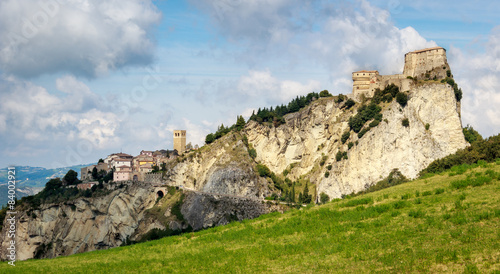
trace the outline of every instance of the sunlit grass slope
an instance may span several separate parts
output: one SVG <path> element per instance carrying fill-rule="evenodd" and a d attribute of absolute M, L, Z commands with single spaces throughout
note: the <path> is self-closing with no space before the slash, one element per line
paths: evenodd
<path fill-rule="evenodd" d="M 11 267 L 5 262 L 0 265 L 0 272 L 45 273 L 156 272 L 170 273 L 174 272 L 189 273 L 197 272 L 228 273 L 269 272 L 278 273 L 288 272 L 301 273 L 352 272 L 475 272 L 498 273 L 500 266 L 500 161 L 496 163 L 486 164 L 473 168 L 461 166 L 441 174 L 352 198 L 330 202 L 325 205 L 290 211 L 284 214 L 277 213 L 263 216 L 257 219 L 233 223 L 229 225 L 135 245 L 53 259 L 18 262 L 16 267 Z"/>

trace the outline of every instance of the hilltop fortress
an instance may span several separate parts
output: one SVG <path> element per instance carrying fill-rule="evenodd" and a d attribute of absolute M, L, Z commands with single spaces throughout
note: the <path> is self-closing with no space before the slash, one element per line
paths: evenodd
<path fill-rule="evenodd" d="M 355 99 L 360 100 L 364 94 L 365 97 L 373 97 L 374 93 L 377 88 L 384 89 L 387 85 L 394 84 L 399 87 L 401 91 L 409 90 L 412 82 L 417 79 L 429 79 L 438 80 L 446 78 L 447 73 L 450 69 L 446 57 L 446 50 L 441 46 L 413 51 L 405 54 L 405 62 L 403 74 L 387 75 L 380 75 L 378 71 L 374 70 L 365 70 L 357 71 L 352 73 L 353 85 L 353 95 Z"/>

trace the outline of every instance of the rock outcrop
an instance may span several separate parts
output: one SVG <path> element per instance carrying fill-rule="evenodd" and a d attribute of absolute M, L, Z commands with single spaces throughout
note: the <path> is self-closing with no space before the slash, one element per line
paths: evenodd
<path fill-rule="evenodd" d="M 175 230 L 180 231 L 189 227 L 193 230 L 198 230 L 210 227 L 227 224 L 232 221 L 254 218 L 266 213 L 277 211 L 283 212 L 283 208 L 279 205 L 264 203 L 259 199 L 178 190 L 176 196 L 184 196 L 181 211 L 183 215 L 179 221 L 172 213 L 172 196 L 167 194 L 163 199 L 158 200 L 157 191 L 162 191 L 166 188 L 157 188 L 144 184 L 131 184 L 127 187 L 119 188 L 105 196 L 93 198 L 81 198 L 63 203 L 42 205 L 40 209 L 27 211 L 17 215 L 16 248 L 18 261 L 34 258 L 48 258 L 120 246 L 128 240 L 137 241 L 153 229 L 164 230 Z M 6 238 L 7 233 L 1 233 L 0 238 L 1 247 L 0 254 L 0 259 L 6 259 L 6 254 L 10 239 Z M 8 225 L 6 220 L 3 225 Z"/>
<path fill-rule="evenodd" d="M 259 176 L 254 172 L 255 162 L 249 156 L 247 147 L 242 140 L 242 134 L 233 132 L 224 136 L 209 146 L 205 146 L 196 152 L 192 152 L 182 157 L 178 162 L 174 162 L 170 164 L 168 173 L 165 177 L 163 183 L 168 185 L 175 186 L 181 185 L 187 188 L 198 191 L 221 194 L 233 195 L 252 198 L 263 198 L 269 195 L 270 193 L 266 179 Z"/>
<path fill-rule="evenodd" d="M 409 98 L 407 106 L 402 107 L 394 99 L 391 103 L 383 105 L 383 121 L 377 126 L 371 129 L 361 138 L 351 131 L 350 139 L 344 145 L 340 140 L 343 133 L 349 130 L 348 119 L 356 113 L 356 107 L 346 111 L 340 108 L 342 104 L 335 103 L 334 98 L 323 98 L 314 102 L 303 110 L 285 116 L 286 123 L 274 129 L 251 121 L 246 128 L 249 142 L 257 149 L 257 160 L 263 162 L 277 175 L 294 164 L 289 176 L 293 178 L 304 176 L 317 185 L 317 193 L 325 192 L 331 198 L 339 198 L 344 194 L 361 191 L 387 176 L 395 168 L 399 169 L 406 177 L 413 178 L 432 161 L 446 156 L 467 146 L 462 131 L 459 109 L 453 90 L 449 85 L 435 82 L 412 87 L 408 94 Z M 335 156 L 338 151 L 347 152 L 347 160 L 337 161 Z M 329 177 L 324 176 L 327 165 L 332 165 Z M 406 118 L 410 122 L 408 127 L 403 126 L 401 121 Z M 326 162 L 322 167 L 318 163 L 326 155 Z M 348 142 L 354 142 L 354 147 L 348 148 Z"/>
<path fill-rule="evenodd" d="M 19 212 L 17 216 L 17 229 L 16 233 L 17 251 L 17 260 L 23 260 L 33 258 L 38 249 L 44 248 L 42 257 L 53 257 L 118 246 L 130 235 L 135 231 L 144 214 L 145 210 L 153 206 L 156 200 L 155 189 L 133 185 L 128 188 L 119 188 L 105 196 L 93 198 L 81 198 L 63 203 L 41 205 L 39 209 Z M 3 247 L 0 252 L 1 258 L 5 259 L 5 253 L 7 244 L 6 233 L 1 233 L 0 238 Z"/>

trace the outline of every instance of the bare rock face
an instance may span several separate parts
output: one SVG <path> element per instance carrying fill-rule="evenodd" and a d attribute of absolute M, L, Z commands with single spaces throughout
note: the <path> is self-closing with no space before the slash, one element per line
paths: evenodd
<path fill-rule="evenodd" d="M 208 146 L 201 148 L 199 153 L 191 153 L 182 157 L 181 162 L 175 163 L 171 166 L 168 175 L 163 183 L 172 186 L 182 186 L 192 190 L 213 193 L 232 195 L 253 198 L 264 198 L 270 194 L 266 179 L 258 176 L 254 170 L 255 162 L 249 157 L 247 148 L 241 139 L 243 137 L 238 133 L 230 133 Z"/>
<path fill-rule="evenodd" d="M 233 221 L 255 218 L 259 216 L 270 212 L 270 206 L 261 202 L 260 200 L 247 198 L 234 197 L 223 195 L 213 195 L 190 192 L 185 199 L 181 211 L 184 217 L 191 227 L 195 230 L 216 226 L 225 225 Z"/>
<path fill-rule="evenodd" d="M 33 258 L 38 248 L 45 246 L 44 257 L 53 257 L 72 254 L 118 246 L 135 231 L 144 214 L 145 209 L 153 206 L 157 197 L 152 188 L 132 186 L 126 190 L 118 189 L 106 196 L 94 198 L 80 198 L 66 203 L 43 205 L 37 210 L 33 210 L 30 215 L 26 212 L 19 212 L 17 216 L 16 247 L 18 261 Z M 5 238 L 6 234 L 2 232 L 0 239 L 2 246 L 0 253 L 2 259 L 7 258 L 5 253 L 9 240 Z"/>
<path fill-rule="evenodd" d="M 269 128 L 254 122 L 248 124 L 246 130 L 249 140 L 257 150 L 257 160 L 264 162 L 274 173 L 281 173 L 292 165 L 290 176 L 294 178 L 304 175 L 317 185 L 317 193 L 325 192 L 331 198 L 339 198 L 344 194 L 361 191 L 378 181 L 388 176 L 393 169 L 398 168 L 406 177 L 415 178 L 421 170 L 433 161 L 453 153 L 467 145 L 463 135 L 458 105 L 453 90 L 449 85 L 433 83 L 415 87 L 409 91 L 409 98 L 407 106 L 403 108 L 394 100 L 389 104 L 382 107 L 383 121 L 377 126 L 371 129 L 360 139 L 352 130 L 350 138 L 344 145 L 340 140 L 342 133 L 349 130 L 348 121 L 349 117 L 356 113 L 355 109 L 344 111 L 330 98 L 320 99 L 299 112 L 290 114 L 285 117 L 287 123 L 276 128 Z M 336 161 L 335 155 L 338 151 L 347 152 L 348 160 Z M 403 126 L 401 121 L 406 118 L 410 122 L 408 127 Z M 329 164 L 332 168 L 328 177 L 324 175 Z M 319 162 L 326 155 L 326 163 L 320 167 Z M 349 142 L 357 144 L 348 149 Z"/>

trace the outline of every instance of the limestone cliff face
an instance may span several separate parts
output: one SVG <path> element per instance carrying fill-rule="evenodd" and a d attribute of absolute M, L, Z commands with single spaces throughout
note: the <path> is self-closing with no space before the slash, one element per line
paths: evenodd
<path fill-rule="evenodd" d="M 17 227 L 16 238 L 18 255 L 17 259 L 22 260 L 33 258 L 35 252 L 42 244 L 48 246 L 43 257 L 53 257 L 118 246 L 130 235 L 135 231 L 144 214 L 144 210 L 155 205 L 156 195 L 151 188 L 145 188 L 137 186 L 132 186 L 127 189 L 119 188 L 106 196 L 95 198 L 81 198 L 64 203 L 43 205 L 37 210 L 20 212 L 17 216 Z M 6 233 L 1 232 L 0 239 L 2 246 L 0 257 L 4 260 L 7 244 Z"/>
<path fill-rule="evenodd" d="M 340 141 L 341 134 L 349 129 L 348 120 L 357 110 L 342 111 L 332 98 L 320 99 L 301 111 L 285 116 L 286 124 L 275 128 L 269 128 L 254 122 L 248 124 L 246 130 L 249 140 L 257 150 L 257 160 L 261 161 L 276 173 L 282 173 L 291 163 L 296 163 L 290 174 L 294 179 L 303 174 L 317 185 L 317 193 L 325 192 L 332 198 L 337 198 L 344 194 L 361 191 L 387 176 L 393 168 L 398 168 L 406 177 L 413 178 L 432 161 L 446 156 L 467 145 L 463 136 L 458 106 L 452 89 L 449 85 L 434 83 L 414 87 L 410 90 L 408 105 L 403 108 L 395 101 L 382 107 L 383 121 L 377 126 L 371 129 L 361 138 L 351 131 L 351 138 L 344 144 Z M 347 151 L 348 159 L 336 162 L 335 155 L 339 151 Z M 318 164 L 323 154 L 328 158 L 323 167 Z M 324 176 L 326 167 L 331 164 L 332 169 L 328 178 Z M 406 117 L 409 121 L 409 127 L 404 127 L 401 122 Z M 357 143 L 350 150 L 347 145 L 350 142 Z M 430 124 L 427 131 L 426 124 Z"/>
<path fill-rule="evenodd" d="M 241 139 L 243 137 L 238 133 L 230 133 L 208 146 L 202 147 L 198 151 L 189 153 L 181 158 L 180 162 L 175 162 L 171 164 L 169 171 L 164 180 L 164 184 L 175 186 L 180 185 L 193 190 L 205 192 L 241 196 L 241 197 L 262 198 L 270 194 L 266 179 L 258 176 L 254 170 L 255 162 L 249 157 L 246 145 Z"/>

